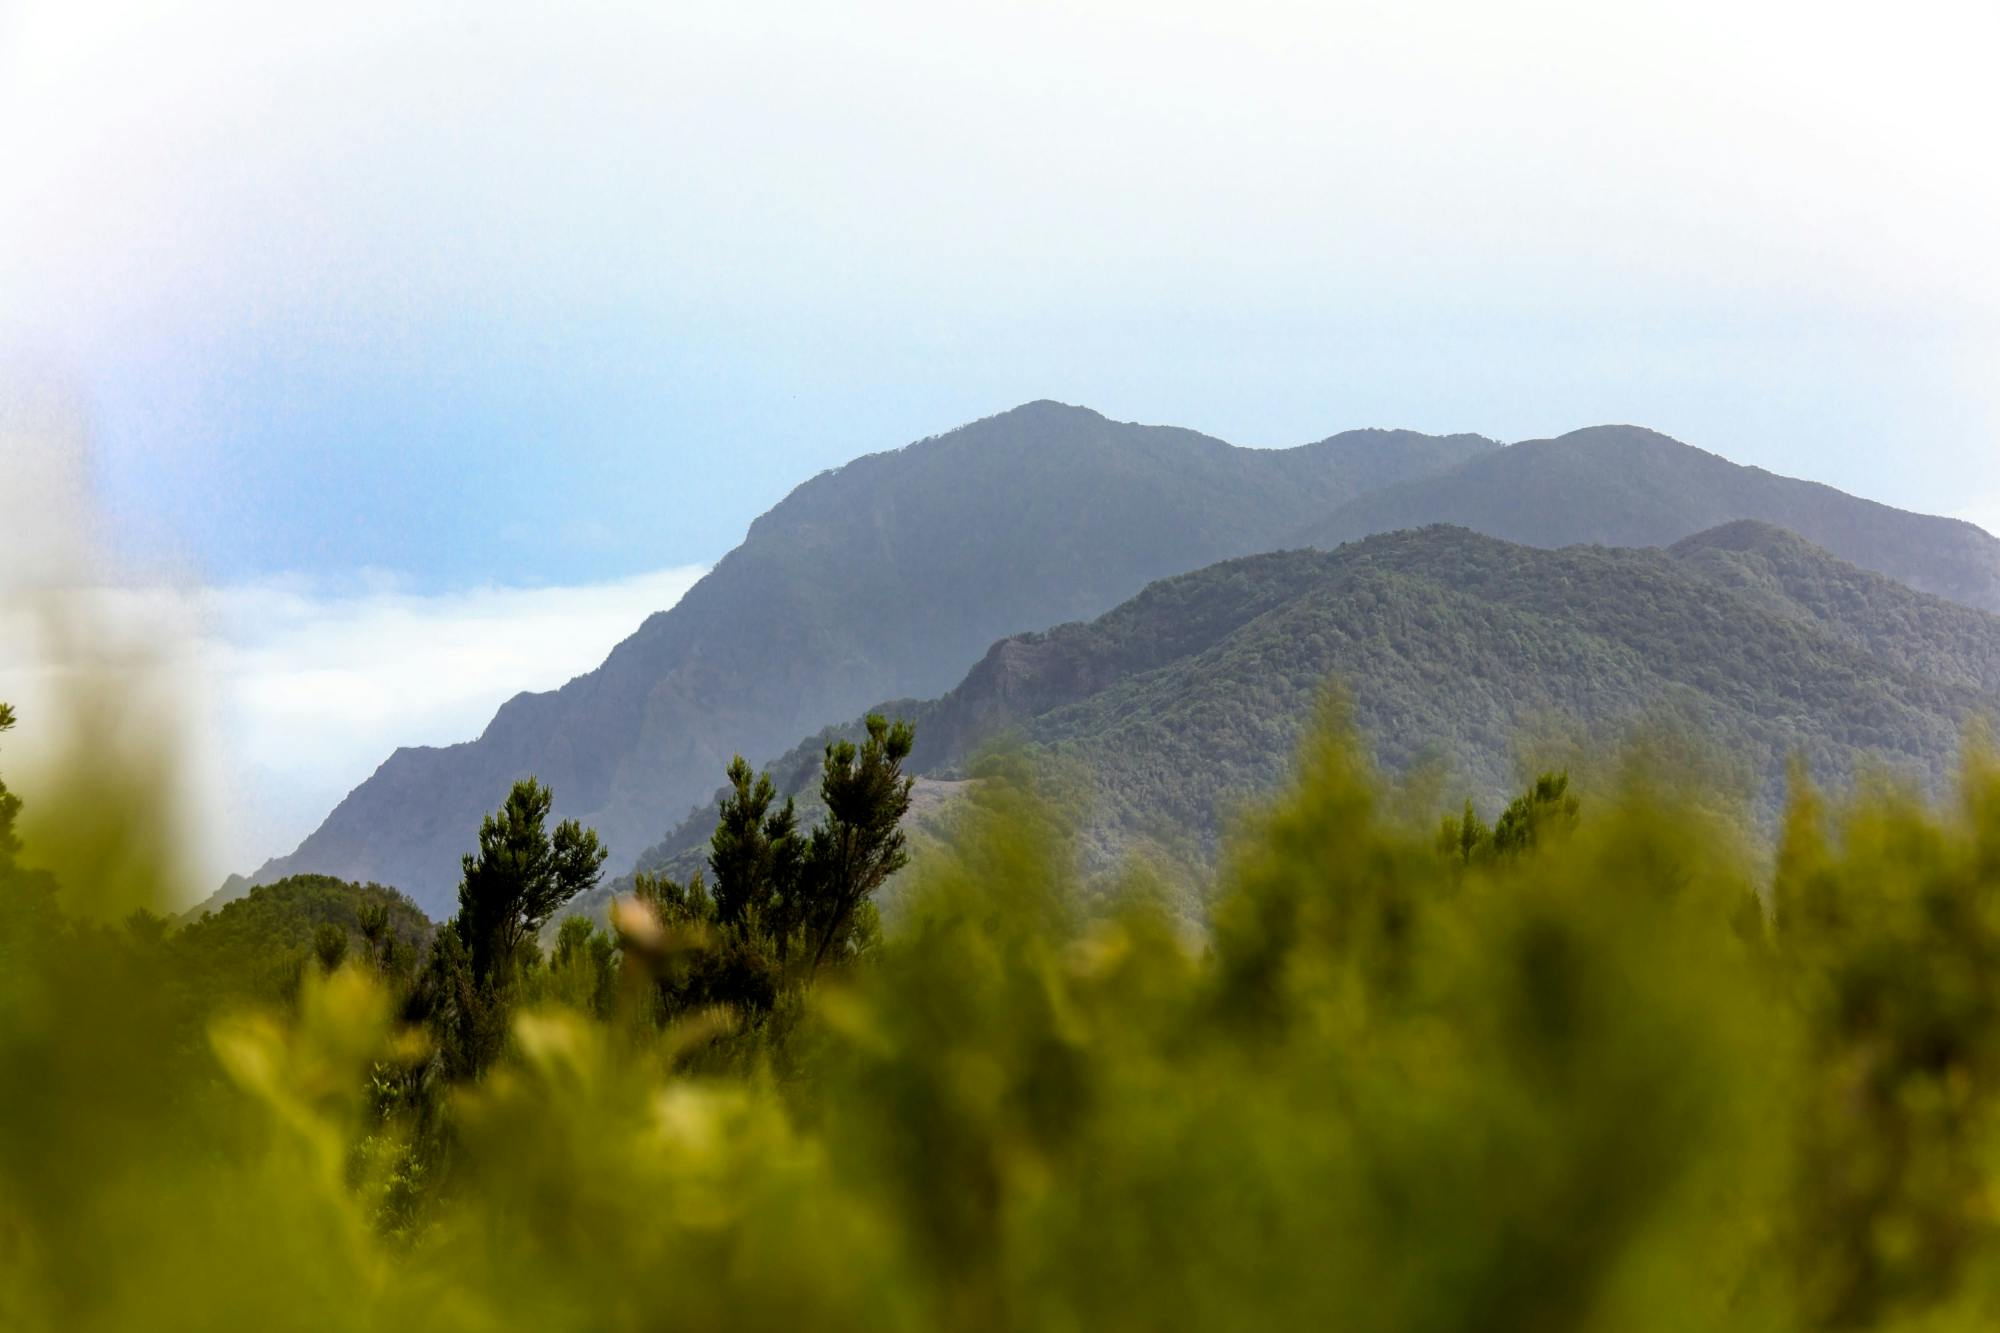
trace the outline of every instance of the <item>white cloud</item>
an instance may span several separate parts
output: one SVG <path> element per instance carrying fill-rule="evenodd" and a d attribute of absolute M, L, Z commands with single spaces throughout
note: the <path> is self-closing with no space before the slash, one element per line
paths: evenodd
<path fill-rule="evenodd" d="M 65 686 L 112 666 L 125 686 L 143 680 L 152 714 L 174 713 L 190 845 L 185 859 L 192 892 L 206 892 L 230 870 L 245 870 L 291 847 L 399 744 L 449 744 L 475 737 L 498 705 L 519 691 L 552 689 L 594 666 L 650 613 L 670 607 L 704 571 L 677 567 L 597 585 L 536 588 L 485 587 L 436 595 L 401 590 L 388 580 L 332 593 L 292 579 L 216 588 L 96 587 L 10 597 L 0 609 L 0 697 L 19 704 L 23 719 L 5 754 L 10 781 L 33 799 L 36 773 L 57 761 L 71 731 L 49 723 L 66 715 Z"/>
<path fill-rule="evenodd" d="M 360 570 L 337 586 L 296 576 L 222 585 L 120 569 L 103 548 L 104 521 L 93 496 L 94 453 L 73 402 L 29 384 L 0 379 L 0 699 L 17 706 L 20 723 L 0 747 L 0 774 L 29 801 L 29 817 L 52 816 L 81 802 L 138 802 L 149 824 L 134 840 L 184 898 L 202 897 L 225 876 L 287 851 L 398 745 L 445 744 L 474 738 L 499 704 L 519 691 L 551 689 L 594 667 L 650 614 L 673 606 L 704 571 L 688 566 L 574 586 L 484 586 L 446 592 L 415 591 L 392 572 Z"/>

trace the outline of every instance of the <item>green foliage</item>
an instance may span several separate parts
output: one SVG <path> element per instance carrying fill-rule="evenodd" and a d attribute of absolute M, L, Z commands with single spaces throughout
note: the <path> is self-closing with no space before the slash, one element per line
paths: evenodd
<path fill-rule="evenodd" d="M 1580 812 L 1580 799 L 1570 793 L 1568 773 L 1545 773 L 1505 808 L 1496 824 L 1489 826 L 1479 817 L 1475 804 L 1468 799 L 1462 816 L 1445 816 L 1436 841 L 1440 853 L 1463 864 L 1518 855 L 1534 850 L 1545 836 L 1565 835 L 1575 828 Z"/>
<path fill-rule="evenodd" d="M 578 1012 L 606 1019 L 613 1014 L 618 982 L 617 945 L 607 933 L 585 917 L 571 916 L 563 920 L 549 964 L 549 994 L 552 999 Z"/>
<path fill-rule="evenodd" d="M 719 1031 L 697 1011 L 646 1023 L 631 998 L 700 951 L 720 912 L 701 883 L 647 878 L 648 911 L 620 916 L 622 948 L 580 918 L 561 925 L 546 968 L 523 967 L 484 1072 L 422 1108 L 404 1094 L 421 1062 L 358 926 L 337 970 L 306 969 L 291 1003 L 221 1011 L 193 1047 L 158 1000 L 164 943 L 72 923 L 0 983 L 0 1325 L 11 1329 L 290 1328 L 1252 1329 L 1884 1330 L 1911 1333 L 1990 1327 L 2000 1303 L 2000 761 L 1971 746 L 1950 805 L 1886 784 L 1834 802 L 1797 780 L 1772 864 L 1677 784 L 1638 766 L 1580 800 L 1558 773 L 1535 781 L 1489 833 L 1438 847 L 1437 822 L 1402 818 L 1339 702 L 1321 704 L 1288 780 L 1253 813 L 1225 856 L 1208 929 L 1195 935 L 1135 878 L 1122 899 L 1084 911 L 1074 896 L 1078 830 L 1020 768 L 989 767 L 961 800 L 940 853 L 910 866 L 904 909 L 869 952 L 795 990 L 783 1046 L 752 1029 L 727 1063 L 692 1059 Z M 865 742 L 822 763 L 856 836 L 904 786 L 886 724 L 872 772 Z M 471 983 L 471 950 L 457 930 L 439 931 L 431 965 Z M 896 859 L 880 838 L 865 865 Z"/>
<path fill-rule="evenodd" d="M 913 781 L 900 771 L 914 744 L 914 731 L 906 721 L 891 724 L 878 714 L 866 718 L 867 739 L 858 746 L 845 740 L 827 747 L 820 791 L 828 815 L 813 829 L 808 846 L 799 915 L 812 943 L 812 967 L 852 952 L 861 938 L 859 910 L 884 881 L 907 864 L 906 837 L 900 825 L 909 808 Z"/>
<path fill-rule="evenodd" d="M 425 1021 L 434 1043 L 433 1067 L 449 1083 L 477 1078 L 501 1056 L 515 1004 L 538 996 L 548 980 L 534 935 L 563 905 L 597 885 L 606 853 L 596 834 L 570 819 L 560 822 L 552 835 L 546 828 L 554 793 L 530 777 L 514 783 L 501 810 L 482 819 L 476 852 L 463 857 L 458 912 L 441 931 L 429 955 L 413 1001 L 413 1013 Z M 602 983 L 576 955 L 595 961 L 587 938 L 572 938 L 556 990 L 594 1010 Z"/>
<path fill-rule="evenodd" d="M 22 846 L 16 827 L 23 803 L 0 779 L 0 1000 L 9 988 L 9 979 L 23 975 L 32 952 L 58 929 L 54 882 L 49 876 L 24 867 L 17 862 Z M 0 735 L 13 728 L 17 720 L 13 707 L 0 702 Z"/>
<path fill-rule="evenodd" d="M 716 920 L 727 928 L 751 919 L 766 921 L 781 941 L 789 932 L 779 916 L 796 917 L 798 889 L 806 846 L 797 835 L 795 804 L 788 798 L 783 806 L 774 810 L 775 789 L 768 772 L 754 777 L 748 763 L 738 754 L 726 770 L 731 790 L 721 803 L 716 826 L 711 837 L 708 864 L 715 880 L 714 903 Z"/>
<path fill-rule="evenodd" d="M 1976 749 L 1961 781 L 1962 821 L 1944 825 L 1909 795 L 1885 789 L 1849 812 L 1836 844 L 1821 798 L 1802 782 L 1785 827 L 1774 891 L 1775 931 L 1786 982 L 1804 1020 L 1809 1060 L 1792 1109 L 1801 1162 L 1794 1183 L 1799 1226 L 1810 1218 L 1810 1242 L 1792 1253 L 1809 1314 L 1829 1326 L 1865 1327 L 1955 1298 L 1975 1279 L 1991 1279 L 1985 1263 L 2000 1234 L 1991 1205 L 1996 1147 L 2000 1141 L 2000 861 L 2000 764 Z"/>
<path fill-rule="evenodd" d="M 649 907 L 659 922 L 680 926 L 708 924 L 717 918 L 717 910 L 700 871 L 696 871 L 684 884 L 665 874 L 650 874 L 642 872 L 634 877 L 634 896 Z"/>
<path fill-rule="evenodd" d="M 325 876 L 301 875 L 254 888 L 245 896 L 182 926 L 162 943 L 177 979 L 201 1009 L 229 1000 L 275 1002 L 295 996 L 306 962 L 317 953 L 363 954 L 393 988 L 407 986 L 431 940 L 433 925 L 401 894 L 378 885 L 357 885 Z"/>
<path fill-rule="evenodd" d="M 348 938 L 346 933 L 331 923 L 321 923 L 315 930 L 311 947 L 312 957 L 322 972 L 333 972 L 346 960 L 348 952 Z"/>
<path fill-rule="evenodd" d="M 559 823 L 552 836 L 545 828 L 554 794 L 531 778 L 515 782 L 501 810 L 481 821 L 477 853 L 465 855 L 454 927 L 466 946 L 474 977 L 482 985 L 505 987 L 524 947 L 531 944 L 536 931 L 562 906 L 597 883 L 607 854 L 596 834 L 570 819 Z"/>
<path fill-rule="evenodd" d="M 15 830 L 22 803 L 20 798 L 12 793 L 0 781 L 0 876 L 12 870 L 14 859 L 20 851 L 20 842 Z M 10 730 L 16 725 L 16 717 L 11 705 L 0 703 L 0 734 Z"/>
<path fill-rule="evenodd" d="M 1468 864 L 1492 847 L 1492 828 L 1479 817 L 1474 801 L 1467 799 L 1462 816 L 1445 816 L 1440 827 L 1437 843 L 1439 854 Z"/>
<path fill-rule="evenodd" d="M 1578 798 L 1569 793 L 1568 773 L 1543 774 L 1527 792 L 1514 800 L 1502 814 L 1492 832 L 1493 851 L 1497 856 L 1516 855 L 1535 849 L 1545 836 L 1558 835 L 1571 831 L 1577 822 L 1580 806 Z"/>
<path fill-rule="evenodd" d="M 438 932 L 419 982 L 415 1008 L 431 1039 L 437 1077 L 446 1083 L 466 1083 L 476 1078 L 498 1060 L 506 1042 L 510 994 L 477 972 L 463 934 L 449 924 Z"/>
<path fill-rule="evenodd" d="M 642 872 L 634 878 L 634 898 L 646 910 L 650 927 L 675 931 L 681 945 L 659 971 L 656 999 L 668 1021 L 720 1006 L 744 1021 L 759 1022 L 828 962 L 843 963 L 864 952 L 880 932 L 872 898 L 908 861 L 903 824 L 914 783 L 901 772 L 915 741 L 910 724 L 869 715 L 861 742 L 839 739 L 824 745 L 816 803 L 821 819 L 801 836 L 792 800 L 773 810 L 776 789 L 768 773 L 754 776 L 740 755 L 731 762 L 706 862 L 717 883 L 712 898 L 698 870 L 683 882 L 664 872 Z"/>

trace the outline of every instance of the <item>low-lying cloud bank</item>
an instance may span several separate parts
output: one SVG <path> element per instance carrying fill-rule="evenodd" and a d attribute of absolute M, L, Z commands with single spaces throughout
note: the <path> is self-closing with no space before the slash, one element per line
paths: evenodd
<path fill-rule="evenodd" d="M 177 794 L 190 834 L 185 869 L 190 894 L 206 893 L 230 871 L 245 871 L 291 848 L 398 745 L 446 744 L 475 738 L 497 707 L 518 691 L 552 689 L 594 666 L 650 613 L 672 606 L 704 570 L 685 566 L 582 587 L 479 587 L 444 594 L 409 592 L 392 578 L 372 577 L 341 590 L 283 578 L 215 588 L 100 586 L 41 591 L 0 604 L 0 697 L 18 704 L 23 720 L 1 756 L 11 783 L 32 801 L 38 772 L 55 763 L 70 732 L 61 722 L 74 706 L 93 707 L 75 688 L 114 670 L 120 680 L 144 680 L 183 754 L 188 790 Z"/>

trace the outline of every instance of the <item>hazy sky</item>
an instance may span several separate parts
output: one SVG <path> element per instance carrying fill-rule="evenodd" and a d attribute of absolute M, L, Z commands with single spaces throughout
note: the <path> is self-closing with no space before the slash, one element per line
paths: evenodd
<path fill-rule="evenodd" d="M 95 4 L 0 4 L 0 348 L 77 386 L 124 529 L 222 579 L 383 567 L 426 586 L 605 578 L 718 557 L 752 518 L 811 472 L 1043 395 L 1256 444 L 1289 444 L 1371 423 L 1527 437 L 1604 421 L 1639 421 L 1733 456 L 1931 511 L 2000 504 L 2000 157 L 1997 5 L 1978 3 L 1322 3 L 425 5 Z"/>
<path fill-rule="evenodd" d="M 452 619 L 480 595 L 534 618 L 550 606 L 508 589 L 599 589 L 603 621 L 574 639 L 529 634 L 521 684 L 560 680 L 602 656 L 604 635 L 736 543 L 749 520 L 814 471 L 1041 396 L 1272 446 L 1368 424 L 1524 438 L 1606 421 L 1640 422 L 1740 460 L 2000 528 L 2000 79 L 2000 5 L 1929 2 L 1274 3 L 441 5 L 93 4 L 85 0 L 0 0 L 0 385 L 30 383 L 70 404 L 127 570 L 172 570 L 210 654 L 302 643 L 360 610 L 445 625 L 468 660 L 521 638 L 496 619 Z M 509 690 L 467 664 L 464 695 L 425 714 L 465 728 Z M 354 719 L 356 753 L 408 724 Z M 238 711 L 262 688 L 219 666 Z M 438 663 L 414 652 L 400 680 L 436 679 Z"/>

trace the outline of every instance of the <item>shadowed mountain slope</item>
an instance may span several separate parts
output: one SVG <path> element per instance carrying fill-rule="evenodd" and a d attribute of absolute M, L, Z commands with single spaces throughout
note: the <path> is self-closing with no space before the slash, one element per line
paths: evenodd
<path fill-rule="evenodd" d="M 1794 533 L 1844 560 L 1932 593 L 1990 611 L 2000 611 L 2000 540 L 1963 521 L 1910 513 L 1844 494 L 1827 486 L 1744 467 L 1649 430 L 1628 426 L 1602 426 L 1486 452 L 1447 470 L 1364 495 L 1294 534 L 1301 544 L 1330 547 L 1381 532 L 1445 522 L 1518 543 L 1551 548 L 1590 543 L 1617 546 L 1665 546 L 1734 520 L 1759 519 Z"/>
<path fill-rule="evenodd" d="M 266 864 L 253 878 L 261 883 L 303 871 L 397 884 L 429 912 L 447 913 L 482 814 L 498 806 L 513 779 L 534 774 L 555 790 L 559 813 L 598 827 L 619 870 L 692 804 L 707 796 L 732 752 L 767 759 L 802 734 L 887 696 L 941 693 L 999 636 L 1101 613 L 1158 578 L 1276 545 L 1306 522 L 1369 490 L 1441 469 L 1496 446 L 1484 438 L 1362 430 L 1291 450 L 1241 449 L 1187 430 L 1116 423 L 1087 410 L 1043 401 L 818 476 L 798 487 L 672 609 L 652 616 L 598 668 L 554 692 L 516 696 L 474 742 L 397 751 L 292 854 Z"/>
<path fill-rule="evenodd" d="M 1437 756 L 1449 761 L 1448 799 L 1476 794 L 1490 814 L 1521 777 L 1522 743 L 1613 740 L 1665 726 L 1722 762 L 1721 777 L 1769 813 L 1794 754 L 1836 782 L 1870 762 L 1930 783 L 1950 773 L 1967 721 L 2000 712 L 2000 619 L 1870 574 L 1768 524 L 1734 524 L 1665 550 L 1585 547 L 1545 551 L 1442 526 L 1378 536 L 1328 552 L 1300 550 L 1242 558 L 1157 583 L 1095 621 L 1010 637 L 994 645 L 960 685 L 938 700 L 884 705 L 918 724 L 917 772 L 962 777 L 968 759 L 997 737 L 1010 736 L 1089 798 L 1093 847 L 1107 857 L 1143 838 L 1207 854 L 1238 804 L 1268 791 L 1282 776 L 1323 684 L 1340 682 L 1382 764 L 1398 772 Z M 645 855 L 641 865 L 690 865 L 714 820 L 706 809 Z M 824 742 L 847 726 L 803 742 L 772 767 L 783 790 L 810 791 Z"/>

